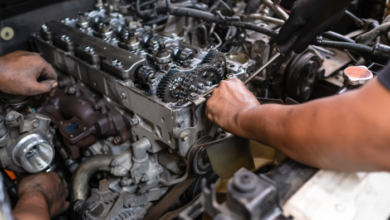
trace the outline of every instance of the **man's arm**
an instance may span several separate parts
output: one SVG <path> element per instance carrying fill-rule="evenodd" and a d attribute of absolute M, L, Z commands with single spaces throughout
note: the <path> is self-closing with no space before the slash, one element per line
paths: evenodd
<path fill-rule="evenodd" d="M 63 185 L 59 177 L 56 173 L 51 172 L 47 173 L 41 173 L 32 175 L 21 180 L 21 181 L 18 187 L 18 191 L 19 199 L 13 211 L 14 218 L 18 220 L 47 220 L 58 215 L 64 211 L 69 207 L 69 203 L 65 200 L 68 194 L 68 190 Z"/>
<path fill-rule="evenodd" d="M 235 79 L 228 82 L 223 82 L 218 89 L 214 90 L 213 94 L 207 103 L 206 113 L 211 120 L 226 130 L 240 136 L 248 138 L 267 144 L 280 150 L 292 159 L 315 167 L 349 171 L 359 171 L 390 170 L 390 114 L 390 92 L 375 79 L 362 88 L 339 95 L 294 106 L 274 105 L 260 105 L 254 97 L 239 80 Z"/>

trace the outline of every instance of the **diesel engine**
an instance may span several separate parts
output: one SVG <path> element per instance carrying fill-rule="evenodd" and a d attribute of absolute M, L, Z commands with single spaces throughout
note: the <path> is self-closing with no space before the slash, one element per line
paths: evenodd
<path fill-rule="evenodd" d="M 7 94 L 0 94 L 0 166 L 18 175 L 49 171 L 58 172 L 70 189 L 71 210 L 67 214 L 67 219 L 105 220 L 177 219 L 201 219 L 201 213 L 207 213 L 209 219 L 287 219 L 283 214 L 283 206 L 294 193 L 315 175 L 318 170 L 292 161 L 273 149 L 226 132 L 211 122 L 205 115 L 205 105 L 212 92 L 223 81 L 238 77 L 262 104 L 298 104 L 322 97 L 340 94 L 361 86 L 373 78 L 389 58 L 388 35 L 381 33 L 358 45 L 352 39 L 364 32 L 374 31 L 381 25 L 374 19 L 358 20 L 365 24 L 354 28 L 351 34 L 327 31 L 302 53 L 287 52 L 276 46 L 275 39 L 289 15 L 278 0 L 225 1 L 221 0 L 153 0 L 149 1 L 131 0 L 89 0 L 87 10 L 76 8 L 69 17 L 54 17 L 43 22 L 25 37 L 30 50 L 39 54 L 55 68 L 58 76 L 58 86 L 53 97 L 17 97 Z M 353 75 L 357 68 L 366 73 L 363 78 Z M 261 148 L 260 153 L 256 153 L 255 147 Z"/>

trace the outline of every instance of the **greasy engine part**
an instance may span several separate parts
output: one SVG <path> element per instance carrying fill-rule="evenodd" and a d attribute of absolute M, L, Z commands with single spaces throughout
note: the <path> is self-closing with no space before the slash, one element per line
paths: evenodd
<path fill-rule="evenodd" d="M 182 84 L 186 75 L 182 73 L 177 70 L 172 70 L 165 74 L 158 85 L 157 92 L 158 96 L 162 99 L 163 102 L 177 102 L 179 97 L 181 84 Z"/>
<path fill-rule="evenodd" d="M 26 172 L 31 173 L 35 173 L 43 171 L 50 166 L 54 158 L 55 153 L 53 143 L 53 138 L 54 130 L 49 126 L 50 122 L 50 118 L 42 114 L 34 113 L 23 115 L 15 111 L 11 111 L 5 116 L 7 117 L 0 116 L 0 157 L 1 167 L 8 170 L 18 173 L 22 173 Z"/>
<path fill-rule="evenodd" d="M 179 152 L 181 156 L 186 156 L 189 149 L 196 141 L 200 133 L 213 136 L 216 127 L 204 116 L 204 106 L 194 109 L 190 104 L 180 105 L 174 103 L 166 104 L 157 95 L 158 84 L 167 71 L 160 71 L 161 64 L 154 61 L 164 62 L 163 56 L 155 60 L 153 55 L 158 49 L 158 43 L 164 43 L 166 48 L 180 47 L 182 51 L 191 45 L 180 43 L 177 37 L 167 37 L 155 34 L 146 28 L 140 28 L 136 30 L 140 37 L 140 48 L 136 51 L 128 51 L 117 47 L 114 43 L 110 43 L 82 32 L 69 23 L 52 21 L 45 24 L 43 29 L 39 32 L 31 35 L 33 45 L 41 55 L 56 67 L 76 80 L 80 81 L 97 92 L 105 96 L 123 115 L 130 123 L 132 142 L 144 137 L 148 138 L 152 146 L 149 152 L 156 153 L 168 147 Z M 177 65 L 177 70 L 191 72 L 202 60 L 198 58 L 193 58 L 188 67 Z M 108 19 L 118 20 L 98 10 L 89 13 L 92 20 L 98 16 L 104 16 Z M 152 71 L 145 71 L 144 66 L 154 69 Z M 136 84 L 135 81 L 142 79 L 143 83 Z M 199 48 L 191 47 L 195 51 L 199 51 Z M 180 65 L 180 57 L 175 63 Z M 164 69 L 171 64 L 165 63 Z M 139 70 L 143 70 L 141 75 Z"/>
<path fill-rule="evenodd" d="M 105 99 L 92 94 L 81 82 L 72 86 L 70 77 L 59 81 L 59 88 L 57 88 L 55 95 L 42 106 L 37 111 L 50 117 L 53 123 L 57 125 L 64 142 L 69 149 L 74 160 L 80 157 L 80 148 L 90 146 L 100 139 L 106 137 L 114 136 L 114 144 L 120 144 L 128 140 L 130 136 L 127 126 L 122 115 Z"/>
<path fill-rule="evenodd" d="M 226 187 L 229 178 L 242 166 L 253 170 L 254 164 L 247 141 L 232 136 L 222 140 L 226 136 L 218 135 L 217 127 L 208 120 L 205 114 L 205 99 L 200 94 L 227 78 L 236 77 L 243 81 L 250 79 L 255 71 L 271 61 L 276 26 L 263 21 L 277 21 L 271 17 L 267 6 L 260 9 L 261 17 L 270 18 L 262 21 L 253 18 L 241 16 L 245 2 L 234 2 L 228 5 L 238 17 L 226 17 L 216 11 L 224 7 L 223 1 L 210 2 L 211 13 L 207 12 L 207 5 L 188 1 L 135 1 L 137 10 L 122 1 L 98 1 L 95 9 L 61 21 L 52 21 L 45 23 L 40 31 L 31 35 L 32 47 L 62 73 L 71 77 L 64 83 L 60 83 L 56 96 L 37 111 L 48 113 L 60 134 L 56 141 L 56 148 L 64 158 L 69 170 L 73 173 L 71 200 L 76 200 L 73 207 L 79 219 L 159 219 L 197 177 L 192 174 L 203 175 L 213 168 L 225 181 L 218 184 Z M 291 56 L 279 71 L 279 84 L 274 88 L 277 99 L 286 96 L 307 98 L 308 93 L 303 81 L 309 82 L 309 93 L 313 77 L 322 66 L 321 58 L 314 50 L 307 54 Z M 74 119 L 88 123 L 96 116 L 103 118 L 109 131 L 94 129 L 96 123 L 86 126 L 85 139 L 71 143 L 70 134 L 64 133 L 66 126 Z M 257 182 L 274 195 L 267 195 L 258 187 L 246 197 L 235 191 L 234 196 L 254 201 L 263 199 L 262 195 L 269 198 L 257 206 L 266 217 L 276 206 L 265 202 L 274 202 L 275 186 L 269 186 L 262 176 Z M 262 94 L 262 83 L 269 73 L 271 66 L 261 71 L 248 87 L 255 95 Z M 232 217 L 238 215 L 246 216 L 249 211 L 233 198 L 234 203 L 229 211 L 223 210 Z M 289 184 L 295 181 L 288 178 L 290 171 L 285 167 L 286 172 L 277 177 L 280 184 Z M 73 146 L 75 153 L 64 152 L 62 145 Z M 172 207 L 177 211 L 187 206 L 183 203 Z M 94 189 L 99 180 L 102 180 L 99 189 Z M 281 189 L 281 193 L 289 194 L 288 190 Z M 215 140 L 214 146 L 208 142 Z M 273 8 L 279 9 L 275 4 Z"/>
<path fill-rule="evenodd" d="M 98 189 L 93 189 L 90 197 L 84 202 L 78 199 L 72 209 L 86 220 L 119 220 L 123 219 L 136 220 L 142 220 L 147 213 L 147 209 L 153 204 L 151 202 L 158 200 L 168 189 L 167 187 L 156 189 L 152 189 L 148 195 L 144 194 L 138 195 L 126 192 L 118 193 L 112 192 L 109 188 L 109 180 L 100 180 Z"/>
<path fill-rule="evenodd" d="M 309 99 L 312 92 L 317 81 L 323 78 L 325 69 L 321 68 L 323 60 L 314 50 L 309 48 L 300 54 L 294 54 L 285 63 L 286 67 L 283 74 L 283 84 L 287 97 L 291 97 L 293 99 L 301 102 L 306 101 Z"/>
<path fill-rule="evenodd" d="M 231 220 L 231 219 L 242 220 L 246 219 L 253 220 L 266 219 L 273 220 L 290 219 L 282 216 L 282 207 L 291 196 L 309 179 L 317 172 L 317 169 L 300 164 L 289 159 L 286 159 L 266 175 L 262 174 L 258 175 L 244 168 L 239 169 L 228 182 L 227 187 L 227 195 L 226 202 L 219 204 L 216 200 L 215 189 L 212 185 L 211 188 L 206 187 L 206 181 L 203 179 L 201 197 L 179 215 L 179 219 L 184 220 L 194 220 L 200 213 L 205 212 L 214 219 Z"/>
<path fill-rule="evenodd" d="M 209 64 L 204 64 L 199 66 L 191 73 L 185 78 L 183 84 L 182 83 L 180 94 L 181 98 L 186 98 L 187 96 L 188 98 L 191 93 L 196 93 L 200 94 L 208 90 L 212 85 L 219 84 L 220 81 L 224 79 L 224 77 L 223 73 L 219 67 Z"/>
<path fill-rule="evenodd" d="M 82 163 L 76 171 L 72 181 L 72 191 L 71 200 L 75 202 L 73 207 L 74 211 L 88 219 L 116 219 L 125 216 L 131 219 L 141 219 L 147 214 L 147 209 L 151 206 L 151 202 L 159 200 L 167 191 L 168 187 L 182 182 L 187 179 L 189 171 L 188 164 L 185 173 L 178 179 L 177 174 L 183 173 L 180 167 L 176 167 L 176 158 L 174 154 L 160 152 L 158 155 L 146 152 L 151 148 L 150 140 L 143 138 L 131 145 L 131 150 L 126 150 L 121 154 L 116 156 L 110 155 L 97 155 L 89 158 Z M 88 181 L 94 173 L 100 170 L 105 170 L 110 172 L 113 176 L 105 180 L 100 181 L 99 190 L 93 189 L 91 194 L 88 198 Z"/>

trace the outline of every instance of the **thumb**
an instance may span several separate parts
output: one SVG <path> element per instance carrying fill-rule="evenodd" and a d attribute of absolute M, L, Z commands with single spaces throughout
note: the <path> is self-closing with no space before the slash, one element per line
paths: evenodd
<path fill-rule="evenodd" d="M 27 91 L 28 94 L 24 94 L 27 95 L 31 96 L 38 95 L 48 93 L 53 89 L 57 87 L 58 83 L 57 84 L 57 80 L 43 80 L 45 81 L 36 82 L 32 83 L 29 87 L 30 87 Z"/>

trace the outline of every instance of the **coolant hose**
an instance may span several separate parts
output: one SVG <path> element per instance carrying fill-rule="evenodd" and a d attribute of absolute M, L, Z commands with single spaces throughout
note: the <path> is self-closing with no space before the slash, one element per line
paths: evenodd
<path fill-rule="evenodd" d="M 257 32 L 273 37 L 273 38 L 277 36 L 278 33 L 268 28 L 261 27 L 250 23 L 235 21 L 231 21 L 233 22 L 229 22 L 229 25 L 243 28 L 249 30 L 251 30 Z"/>
<path fill-rule="evenodd" d="M 373 53 L 373 48 L 370 47 L 365 45 L 353 43 L 345 42 L 326 41 L 324 40 L 317 40 L 315 44 L 315 45 L 319 46 L 326 47 L 341 49 L 345 49 L 350 50 L 367 55 L 371 55 L 372 51 Z"/>
<path fill-rule="evenodd" d="M 355 43 L 355 41 L 342 35 L 332 31 L 327 31 L 329 32 L 324 32 L 322 35 L 322 36 L 331 40 L 338 41 L 353 43 Z"/>
<path fill-rule="evenodd" d="M 70 196 L 71 201 L 80 200 L 86 200 L 88 195 L 88 182 L 92 175 L 99 171 L 103 170 L 107 170 L 110 166 L 111 162 L 114 158 L 114 155 L 96 155 L 89 158 L 82 162 L 76 170 L 72 179 L 71 186 L 71 198 Z"/>

